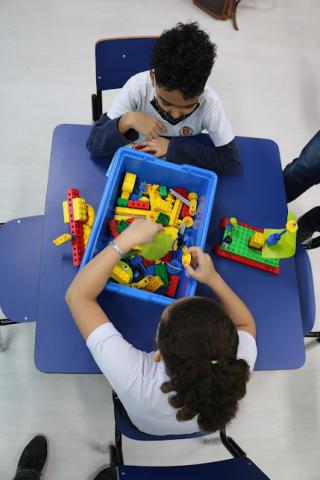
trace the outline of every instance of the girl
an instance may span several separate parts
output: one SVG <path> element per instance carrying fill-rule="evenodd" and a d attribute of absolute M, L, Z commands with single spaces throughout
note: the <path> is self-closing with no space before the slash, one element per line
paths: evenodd
<path fill-rule="evenodd" d="M 253 369 L 257 353 L 255 339 L 255 325 L 252 315 L 244 304 L 226 284 L 216 271 L 209 255 L 194 247 L 189 249 L 192 256 L 192 265 L 185 265 L 186 274 L 209 287 L 218 299 L 218 303 L 209 298 L 189 297 L 177 300 L 164 310 L 158 326 L 157 339 L 158 351 L 149 353 L 143 352 L 130 345 L 114 327 L 96 300 L 109 278 L 112 270 L 119 260 L 137 244 L 150 243 L 162 226 L 151 221 L 136 220 L 77 274 L 67 292 L 66 299 L 73 317 L 97 364 L 108 380 L 123 404 L 131 420 L 139 430 L 152 435 L 189 434 L 199 431 L 212 432 L 224 428 L 236 414 L 239 400 L 245 395 L 249 372 Z"/>

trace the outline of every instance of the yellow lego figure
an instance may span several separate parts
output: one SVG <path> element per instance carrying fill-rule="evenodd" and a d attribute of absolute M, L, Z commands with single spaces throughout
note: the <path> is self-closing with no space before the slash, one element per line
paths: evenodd
<path fill-rule="evenodd" d="M 132 193 L 136 179 L 136 175 L 132 173 L 127 172 L 125 176 L 124 181 L 122 187 L 121 199 L 129 199 L 131 193 Z"/>
<path fill-rule="evenodd" d="M 197 207 L 197 202 L 198 196 L 195 192 L 191 192 L 188 194 L 188 198 L 190 201 L 189 210 L 190 216 L 195 216 Z"/>
<path fill-rule="evenodd" d="M 265 241 L 265 239 L 263 233 L 259 232 L 255 232 L 250 239 L 249 242 L 248 246 L 257 250 L 261 250 L 264 245 Z"/>
<path fill-rule="evenodd" d="M 157 275 L 152 277 L 149 282 L 144 289 L 147 291 L 152 292 L 154 292 L 164 285 L 164 284 L 161 278 Z"/>
<path fill-rule="evenodd" d="M 63 234 L 53 240 L 53 243 L 57 246 L 61 245 L 62 244 L 72 240 L 72 235 L 70 234 Z"/>

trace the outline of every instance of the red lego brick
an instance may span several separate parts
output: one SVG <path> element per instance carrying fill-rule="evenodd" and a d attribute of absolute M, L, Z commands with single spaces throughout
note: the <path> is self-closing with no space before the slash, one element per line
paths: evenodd
<path fill-rule="evenodd" d="M 171 275 L 169 278 L 169 284 L 166 290 L 166 296 L 171 297 L 171 298 L 175 297 L 177 288 L 179 283 L 180 277 L 177 275 Z"/>
<path fill-rule="evenodd" d="M 155 262 L 153 261 L 149 261 L 145 259 L 142 259 L 142 262 L 145 267 L 151 266 L 155 264 Z"/>
<path fill-rule="evenodd" d="M 187 216 L 190 216 L 189 206 L 185 204 L 183 204 L 180 214 L 180 218 L 182 219 Z"/>
<path fill-rule="evenodd" d="M 169 251 L 167 254 L 160 259 L 162 261 L 160 262 L 169 263 L 171 261 L 173 253 L 171 252 L 173 251 Z"/>
<path fill-rule="evenodd" d="M 149 210 L 149 202 L 138 201 L 130 200 L 128 202 L 128 208 L 132 208 L 144 210 Z"/>
<path fill-rule="evenodd" d="M 73 237 L 72 244 L 72 248 L 73 266 L 79 266 L 82 260 L 83 255 L 85 247 L 84 248 L 83 231 L 83 226 L 82 222 L 74 220 L 74 216 L 73 209 L 72 200 L 79 197 L 80 193 L 78 189 L 68 189 L 67 192 L 68 208 L 69 214 L 69 218 L 70 232 Z"/>
<path fill-rule="evenodd" d="M 179 187 L 174 187 L 173 190 L 185 198 L 188 199 L 188 192 L 185 188 Z"/>
<path fill-rule="evenodd" d="M 126 222 L 130 224 L 136 220 L 136 218 L 130 218 L 126 219 Z"/>
<path fill-rule="evenodd" d="M 242 222 L 238 222 L 238 225 L 263 233 L 263 229 L 261 229 L 257 227 L 252 226 Z M 221 227 L 219 228 L 225 228 L 229 222 L 230 218 L 231 217 L 224 217 L 222 218 L 221 218 L 219 226 Z"/>
<path fill-rule="evenodd" d="M 109 229 L 111 233 L 111 235 L 115 238 L 119 236 L 120 234 L 117 229 L 117 221 L 113 219 L 108 222 Z"/>
<path fill-rule="evenodd" d="M 280 267 L 274 267 L 243 257 L 233 253 L 224 251 L 220 246 L 216 246 L 214 249 L 215 254 L 232 260 L 252 267 L 278 275 L 280 274 Z"/>

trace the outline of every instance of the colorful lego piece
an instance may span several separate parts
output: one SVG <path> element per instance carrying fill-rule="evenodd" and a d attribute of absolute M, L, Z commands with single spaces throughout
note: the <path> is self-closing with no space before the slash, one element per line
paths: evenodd
<path fill-rule="evenodd" d="M 124 231 L 129 225 L 129 223 L 123 220 L 122 220 L 120 221 L 119 221 L 116 227 L 117 231 L 120 233 Z"/>
<path fill-rule="evenodd" d="M 124 208 L 127 208 L 128 206 L 128 199 L 122 198 L 118 198 L 117 201 L 117 206 Z"/>
<path fill-rule="evenodd" d="M 176 191 L 172 189 L 169 189 L 170 193 L 175 197 L 181 201 L 181 202 L 189 207 L 190 205 L 190 201 L 181 194 Z"/>
<path fill-rule="evenodd" d="M 169 279 L 169 284 L 166 290 L 166 296 L 171 297 L 171 298 L 175 297 L 177 288 L 179 283 L 180 279 L 178 275 L 171 275 Z"/>
<path fill-rule="evenodd" d="M 190 212 L 190 216 L 194 216 L 196 215 L 197 203 L 198 195 L 194 192 L 190 192 L 188 195 L 188 199 L 190 200 L 189 209 Z"/>
<path fill-rule="evenodd" d="M 130 208 L 137 209 L 148 210 L 150 206 L 149 203 L 150 202 L 146 202 L 130 200 L 128 202 L 128 207 Z"/>
<path fill-rule="evenodd" d="M 188 206 L 184 204 L 182 207 L 180 214 L 180 218 L 183 219 L 187 216 L 190 216 L 189 206 Z"/>
<path fill-rule="evenodd" d="M 61 235 L 52 241 L 56 246 L 58 246 L 72 240 L 72 235 L 66 233 Z"/>
<path fill-rule="evenodd" d="M 176 200 L 173 207 L 172 212 L 170 215 L 169 226 L 175 226 L 176 222 L 179 218 L 182 206 L 182 202 L 178 199 L 176 199 Z"/>
<path fill-rule="evenodd" d="M 258 232 L 254 232 L 254 234 L 250 237 L 249 244 L 248 244 L 250 248 L 255 248 L 253 249 L 261 250 L 265 242 L 265 239 L 263 233 Z"/>
<path fill-rule="evenodd" d="M 122 187 L 121 199 L 128 199 L 133 190 L 136 179 L 136 175 L 132 173 L 127 172 L 125 175 L 124 181 Z"/>
<path fill-rule="evenodd" d="M 115 238 L 120 234 L 117 229 L 117 221 L 114 219 L 108 221 L 108 226 L 112 236 Z"/>
<path fill-rule="evenodd" d="M 91 228 L 92 228 L 95 218 L 95 213 L 94 208 L 90 205 L 88 204 L 86 205 L 87 209 L 87 219 L 86 224 Z"/>
<path fill-rule="evenodd" d="M 78 197 L 80 198 L 75 198 L 72 200 L 72 204 L 74 216 L 74 220 L 77 221 L 85 222 L 87 219 L 87 209 L 85 200 L 86 199 Z"/>
<path fill-rule="evenodd" d="M 132 279 L 133 274 L 132 271 L 128 265 L 126 264 L 128 268 L 123 268 L 120 264 L 119 266 L 120 261 L 113 269 L 110 276 L 111 278 L 119 283 L 124 285 L 128 285 Z"/>
<path fill-rule="evenodd" d="M 263 258 L 260 250 L 256 250 L 249 247 L 250 238 L 257 232 L 263 234 L 263 230 L 243 223 L 238 222 L 237 224 L 233 225 L 232 231 L 226 229 L 229 222 L 229 218 L 223 218 L 220 223 L 225 230 L 222 244 L 214 248 L 214 253 L 229 259 L 263 270 L 268 271 L 277 275 L 279 274 L 279 259 Z M 231 242 L 226 241 L 227 237 L 231 238 Z"/>
<path fill-rule="evenodd" d="M 161 264 L 155 265 L 155 274 L 159 276 L 160 277 L 162 281 L 164 286 L 168 286 L 168 275 L 166 265 L 163 263 L 159 263 Z"/>
<path fill-rule="evenodd" d="M 154 292 L 163 286 L 164 286 L 164 283 L 160 277 L 161 276 L 155 275 L 157 276 L 153 276 L 148 283 L 145 288 L 145 290 L 150 292 Z"/>
<path fill-rule="evenodd" d="M 163 226 L 167 226 L 170 219 L 170 217 L 169 216 L 165 214 L 160 212 L 157 218 L 156 222 L 162 224 Z"/>
<path fill-rule="evenodd" d="M 162 199 L 166 198 L 168 194 L 167 187 L 163 185 L 161 185 L 159 189 L 159 193 L 162 198 Z"/>

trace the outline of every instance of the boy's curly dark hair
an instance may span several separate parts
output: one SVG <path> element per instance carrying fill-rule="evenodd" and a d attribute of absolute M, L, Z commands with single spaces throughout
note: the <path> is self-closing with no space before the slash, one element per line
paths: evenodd
<path fill-rule="evenodd" d="M 188 421 L 198 414 L 198 423 L 200 430 L 207 432 L 214 432 L 222 429 L 234 418 L 237 411 L 239 401 L 246 394 L 246 384 L 249 378 L 249 365 L 244 361 L 236 358 L 239 340 L 236 328 L 228 316 L 216 302 L 208 298 L 198 297 L 190 297 L 172 304 L 168 310 L 167 316 L 161 320 L 158 331 L 158 346 L 166 367 L 170 380 L 162 384 L 161 388 L 162 392 L 167 393 L 174 391 L 175 395 L 169 397 L 169 403 L 178 410 L 176 415 L 177 421 Z M 218 360 L 217 364 L 212 365 L 212 360 Z"/>
<path fill-rule="evenodd" d="M 210 41 L 209 36 L 202 30 L 201 30 L 196 22 L 190 23 L 178 23 L 174 28 L 164 31 L 159 38 L 156 43 L 153 50 L 151 60 L 151 68 L 154 69 L 156 81 L 158 85 L 168 90 L 179 90 L 186 100 L 200 95 L 203 91 L 207 80 L 211 72 L 216 55 L 216 45 Z"/>

